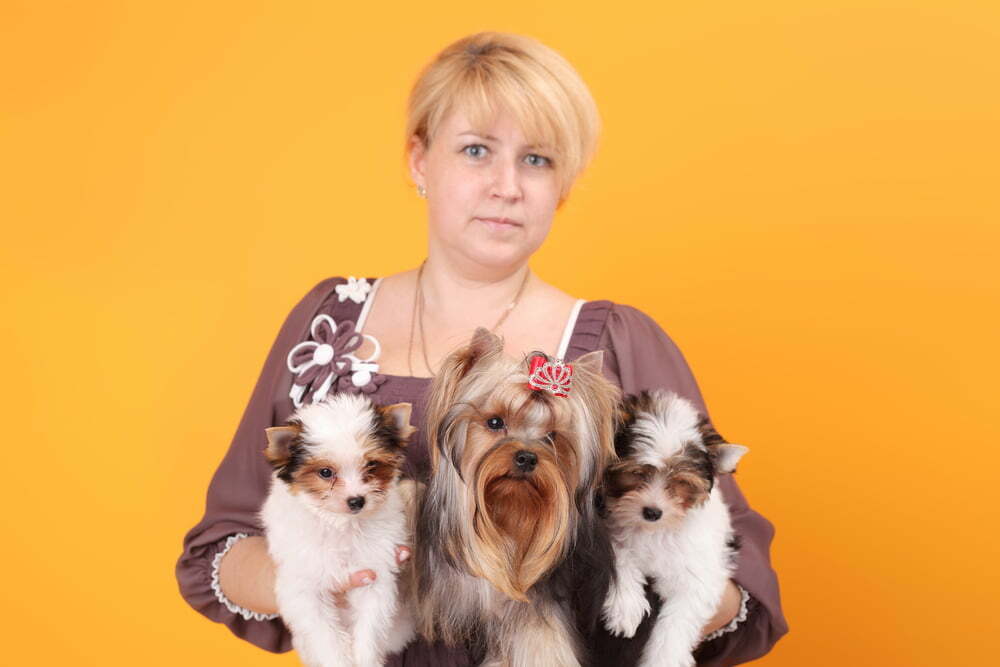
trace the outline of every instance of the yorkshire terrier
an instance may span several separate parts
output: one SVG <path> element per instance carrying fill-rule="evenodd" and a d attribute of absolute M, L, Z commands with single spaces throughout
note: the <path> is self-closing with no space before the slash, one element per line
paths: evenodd
<path fill-rule="evenodd" d="M 673 393 L 659 390 L 627 397 L 620 409 L 615 445 L 619 460 L 609 466 L 605 480 L 606 513 L 615 555 L 615 574 L 603 608 L 604 624 L 611 633 L 631 638 L 650 609 L 643 587 L 648 576 L 662 604 L 639 663 L 644 667 L 693 667 L 692 652 L 699 642 L 702 628 L 713 617 L 735 565 L 738 548 L 726 505 L 715 482 L 718 474 L 733 472 L 739 459 L 749 450 L 745 446 L 727 443 L 689 401 Z"/>
<path fill-rule="evenodd" d="M 367 667 L 384 664 L 386 655 L 401 650 L 415 634 L 415 621 L 405 592 L 397 589 L 396 545 L 410 544 L 414 483 L 399 480 L 408 438 L 416 430 L 409 424 L 411 405 L 405 402 L 379 408 L 357 394 L 338 394 L 298 409 L 285 425 L 266 429 L 268 445 L 264 453 L 274 469 L 270 491 L 260 513 L 270 553 L 276 565 L 276 595 L 279 612 L 292 633 L 293 646 L 305 665 L 329 667 Z M 350 575 L 361 568 L 375 571 L 375 582 L 345 592 L 346 605 L 339 605 L 332 592 L 346 589 Z"/>
<path fill-rule="evenodd" d="M 420 632 L 427 638 L 465 646 L 485 665 L 566 667 L 579 665 L 584 658 L 583 642 L 597 626 L 611 573 L 611 548 L 607 533 L 596 511 L 595 494 L 604 469 L 613 457 L 614 416 L 620 390 L 601 375 L 602 351 L 588 353 L 569 365 L 536 352 L 523 362 L 505 357 L 501 339 L 480 327 L 469 344 L 449 355 L 432 383 L 428 400 L 427 425 L 432 467 L 430 483 L 419 504 L 414 569 L 417 581 Z"/>

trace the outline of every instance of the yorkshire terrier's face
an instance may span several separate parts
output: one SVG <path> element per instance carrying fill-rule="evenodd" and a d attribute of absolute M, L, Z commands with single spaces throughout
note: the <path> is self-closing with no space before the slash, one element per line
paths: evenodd
<path fill-rule="evenodd" d="M 481 328 L 468 346 L 449 356 L 433 384 L 428 410 L 428 431 L 434 436 L 432 498 L 442 508 L 440 530 L 453 561 L 463 562 L 472 573 L 486 579 L 513 599 L 525 599 L 526 591 L 558 562 L 570 546 L 576 525 L 591 518 L 592 495 L 600 473 L 612 455 L 613 411 L 618 390 L 600 375 L 601 353 L 591 353 L 572 364 L 571 388 L 565 397 L 529 386 L 529 361 L 509 359 L 502 354 L 502 340 Z"/>
<path fill-rule="evenodd" d="M 656 391 L 627 397 L 621 406 L 615 444 L 619 459 L 608 468 L 605 480 L 606 503 L 614 525 L 621 528 L 647 531 L 675 529 L 692 509 L 702 506 L 709 497 L 717 474 L 733 471 L 747 447 L 726 443 L 689 401 L 671 393 Z"/>
<path fill-rule="evenodd" d="M 326 514 L 350 516 L 375 511 L 384 500 L 387 491 L 399 474 L 407 439 L 415 429 L 409 423 L 411 407 L 407 402 L 378 408 L 365 398 L 351 394 L 336 394 L 328 399 L 301 407 L 289 420 L 287 426 L 267 428 L 268 445 L 265 454 L 275 470 L 280 481 L 288 485 L 289 491 L 312 510 Z"/>

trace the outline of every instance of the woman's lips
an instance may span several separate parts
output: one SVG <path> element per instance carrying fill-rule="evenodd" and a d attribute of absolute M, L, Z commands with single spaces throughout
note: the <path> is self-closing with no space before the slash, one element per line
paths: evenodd
<path fill-rule="evenodd" d="M 495 217 L 483 218 L 477 218 L 477 219 L 487 224 L 491 229 L 509 229 L 523 226 L 519 223 L 509 218 L 499 218 Z"/>

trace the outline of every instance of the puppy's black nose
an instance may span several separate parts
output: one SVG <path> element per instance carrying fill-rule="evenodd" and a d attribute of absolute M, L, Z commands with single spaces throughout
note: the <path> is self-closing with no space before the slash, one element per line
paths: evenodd
<path fill-rule="evenodd" d="M 662 516 L 662 512 L 660 509 L 651 507 L 644 507 L 642 513 L 645 520 L 653 522 L 657 521 Z"/>
<path fill-rule="evenodd" d="M 347 499 L 347 504 L 350 509 L 354 512 L 360 511 L 364 507 L 365 503 L 365 498 L 362 496 L 356 496 Z"/>
<path fill-rule="evenodd" d="M 514 462 L 517 468 L 523 472 L 531 472 L 537 464 L 537 456 L 531 452 L 526 450 L 522 450 L 515 453 L 514 458 Z"/>

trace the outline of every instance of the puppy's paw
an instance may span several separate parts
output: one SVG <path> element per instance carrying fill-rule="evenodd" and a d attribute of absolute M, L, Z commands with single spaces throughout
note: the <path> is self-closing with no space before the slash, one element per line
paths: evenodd
<path fill-rule="evenodd" d="M 649 602 L 640 588 L 638 594 L 625 592 L 613 585 L 603 609 L 603 616 L 605 627 L 614 635 L 630 638 L 634 635 L 644 616 L 650 612 Z"/>

